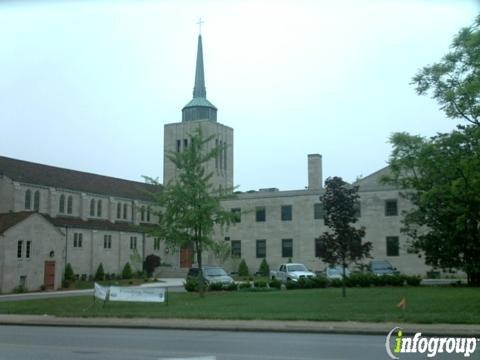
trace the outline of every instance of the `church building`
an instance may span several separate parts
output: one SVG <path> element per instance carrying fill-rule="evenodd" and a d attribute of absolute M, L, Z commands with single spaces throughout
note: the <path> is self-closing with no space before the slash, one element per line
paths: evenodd
<path fill-rule="evenodd" d="M 83 279 L 93 274 L 101 263 L 106 273 L 119 275 L 127 262 L 136 270 L 141 270 L 144 258 L 153 253 L 161 258 L 160 276 L 183 276 L 194 261 L 190 250 L 169 248 L 158 238 L 149 237 L 145 229 L 157 222 L 149 192 L 156 190 L 149 184 L 39 164 L 0 156 L 0 292 L 7 293 L 20 286 L 30 290 L 59 288 L 65 264 L 70 263 L 75 273 Z M 307 185 L 306 189 L 287 191 L 270 188 L 238 194 L 237 198 L 223 202 L 223 207 L 239 214 L 238 221 L 227 230 L 216 232 L 214 240 L 229 243 L 234 256 L 223 264 L 227 271 L 237 271 L 239 258 L 244 258 L 253 273 L 265 257 L 272 269 L 287 261 L 301 262 L 314 271 L 322 271 L 326 265 L 320 259 L 318 237 L 326 228 L 323 221 L 323 208 L 319 198 L 323 194 L 322 155 L 308 154 Z M 212 182 L 215 187 L 233 188 L 234 182 L 234 136 L 233 129 L 217 121 L 217 109 L 206 97 L 202 39 L 199 34 L 198 41 L 193 99 L 182 108 L 182 122 L 166 124 L 164 128 L 164 184 L 176 178 L 177 170 L 167 156 L 170 151 L 180 152 L 189 145 L 190 134 L 200 126 L 204 135 L 213 137 L 211 146 L 224 145 L 225 150 L 207 164 L 207 172 L 213 173 Z M 410 206 L 399 194 L 398 188 L 379 184 L 379 179 L 389 168 L 384 168 L 358 181 L 360 198 L 360 218 L 358 223 L 366 228 L 365 240 L 373 243 L 372 256 L 376 259 L 387 259 L 403 273 L 424 275 L 430 268 L 425 265 L 423 259 L 406 251 L 406 237 L 401 232 L 401 212 Z M 215 264 L 219 261 L 211 254 L 207 254 L 204 263 Z"/>

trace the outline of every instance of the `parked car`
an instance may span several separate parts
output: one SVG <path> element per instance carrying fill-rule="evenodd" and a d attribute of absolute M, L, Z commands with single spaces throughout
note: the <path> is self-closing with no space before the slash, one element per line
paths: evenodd
<path fill-rule="evenodd" d="M 283 282 L 292 281 L 297 281 L 301 278 L 312 278 L 317 276 L 305 267 L 305 265 L 298 263 L 289 263 L 280 265 L 279 270 L 270 272 L 270 278 L 279 280 Z"/>
<path fill-rule="evenodd" d="M 214 283 L 221 283 L 227 285 L 234 283 L 233 278 L 228 275 L 224 269 L 220 267 L 210 266 L 202 267 L 203 277 L 207 285 Z M 188 272 L 187 277 L 192 277 L 197 278 L 199 271 L 198 267 L 196 268 L 190 268 Z"/>
<path fill-rule="evenodd" d="M 398 275 L 399 273 L 396 268 L 393 267 L 389 261 L 385 260 L 373 260 L 369 262 L 368 269 L 370 272 L 378 276 L 387 275 Z"/>
<path fill-rule="evenodd" d="M 343 270 L 342 266 L 335 266 L 333 267 L 327 267 L 325 270 L 325 274 L 328 279 L 342 279 L 343 277 Z M 345 276 L 348 277 L 350 276 L 350 272 L 348 268 L 345 268 Z"/>

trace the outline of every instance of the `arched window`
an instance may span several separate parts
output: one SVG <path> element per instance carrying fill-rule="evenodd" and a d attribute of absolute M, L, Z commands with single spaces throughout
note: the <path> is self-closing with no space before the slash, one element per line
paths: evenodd
<path fill-rule="evenodd" d="M 90 204 L 90 216 L 93 216 L 91 217 L 95 216 L 95 200 L 93 199 L 91 199 Z"/>
<path fill-rule="evenodd" d="M 127 219 L 127 205 L 126 202 L 123 206 L 123 219 Z"/>
<path fill-rule="evenodd" d="M 119 218 L 120 220 L 121 216 L 121 203 L 118 203 L 117 206 L 117 218 Z"/>
<path fill-rule="evenodd" d="M 63 193 L 60 197 L 59 204 L 59 211 L 60 213 L 64 213 L 65 211 L 65 196 Z"/>
<path fill-rule="evenodd" d="M 97 216 L 100 217 L 102 216 L 102 200 L 98 200 L 97 203 Z"/>
<path fill-rule="evenodd" d="M 150 214 L 151 210 L 149 205 L 147 208 L 147 222 L 150 222 Z"/>
<path fill-rule="evenodd" d="M 142 222 L 145 221 L 145 208 L 143 205 L 141 208 L 141 220 Z"/>
<path fill-rule="evenodd" d="M 72 214 L 73 210 L 73 198 L 70 194 L 70 196 L 68 196 L 67 201 L 67 212 L 68 214 Z"/>
<path fill-rule="evenodd" d="M 25 194 L 25 209 L 31 209 L 31 191 L 32 190 L 28 189 Z"/>
<path fill-rule="evenodd" d="M 34 209 L 35 211 L 39 211 L 40 203 L 40 193 L 37 189 L 37 191 L 35 191 L 34 196 Z"/>

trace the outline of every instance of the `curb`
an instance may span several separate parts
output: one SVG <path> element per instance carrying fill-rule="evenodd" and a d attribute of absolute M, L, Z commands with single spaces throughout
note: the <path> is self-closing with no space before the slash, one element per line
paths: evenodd
<path fill-rule="evenodd" d="M 309 333 L 359 335 L 381 335 L 386 336 L 391 329 L 398 325 L 408 333 L 420 332 L 426 336 L 480 337 L 480 325 L 438 324 L 413 324 L 338 322 L 290 321 L 228 320 L 171 319 L 161 319 L 139 318 L 130 319 L 116 318 L 64 318 L 46 315 L 0 315 L 0 325 L 70 327 L 122 328 L 129 329 L 154 329 L 187 330 L 251 332 Z"/>

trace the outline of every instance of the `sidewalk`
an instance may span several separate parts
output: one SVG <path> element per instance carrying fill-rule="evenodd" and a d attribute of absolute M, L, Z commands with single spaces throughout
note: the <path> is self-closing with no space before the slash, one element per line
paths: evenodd
<path fill-rule="evenodd" d="M 387 323 L 341 322 L 288 321 L 242 320 L 215 320 L 181 319 L 125 318 L 63 318 L 45 315 L 0 315 L 0 325 L 58 326 L 73 327 L 96 327 L 121 328 L 167 329 L 226 331 L 248 331 L 271 332 L 316 333 L 322 333 L 366 335 L 387 335 L 390 330 L 397 326 L 401 327 L 406 334 L 420 332 L 425 335 L 440 336 L 453 336 L 480 337 L 480 325 L 444 324 L 409 324 Z"/>

